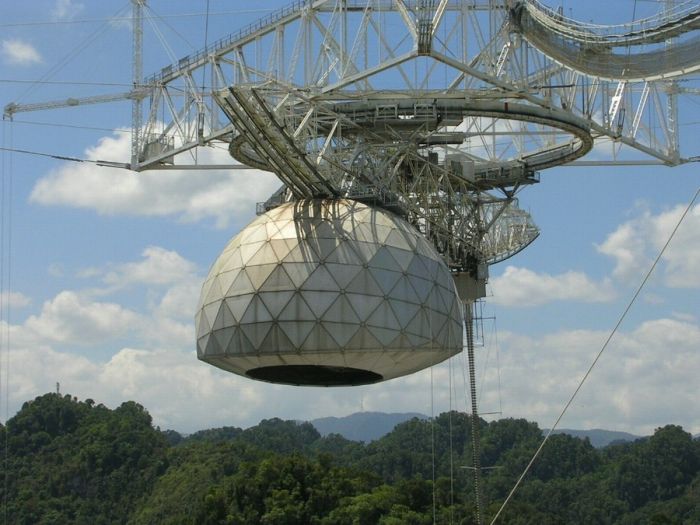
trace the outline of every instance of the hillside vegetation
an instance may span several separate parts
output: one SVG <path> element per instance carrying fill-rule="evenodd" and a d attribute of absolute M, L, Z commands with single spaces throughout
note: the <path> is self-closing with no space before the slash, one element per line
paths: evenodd
<path fill-rule="evenodd" d="M 66 396 L 47 394 L 25 404 L 20 412 L 0 428 L 0 450 L 8 452 L 2 462 L 1 509 L 12 524 L 155 524 L 380 525 L 475 523 L 471 463 L 470 419 L 464 413 L 443 413 L 433 421 L 414 419 L 401 424 L 381 439 L 365 444 L 334 435 L 323 437 L 311 424 L 271 419 L 245 430 L 231 427 L 202 431 L 187 437 L 154 428 L 147 410 L 132 401 L 114 409 Z M 667 425 L 647 439 L 596 449 L 588 441 L 565 435 L 554 435 L 500 520 L 503 524 L 700 524 L 700 443 L 678 426 Z M 539 427 L 524 420 L 507 419 L 489 423 L 479 420 L 482 437 L 482 465 L 498 467 L 484 472 L 485 516 L 494 515 L 543 437 Z"/>

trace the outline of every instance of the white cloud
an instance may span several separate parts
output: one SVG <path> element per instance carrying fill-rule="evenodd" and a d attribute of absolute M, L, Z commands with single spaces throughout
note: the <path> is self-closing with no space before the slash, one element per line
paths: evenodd
<path fill-rule="evenodd" d="M 3 292 L 0 296 L 0 303 L 6 307 L 10 307 L 12 309 L 18 309 L 23 308 L 31 304 L 31 299 L 23 294 L 19 292 Z"/>
<path fill-rule="evenodd" d="M 696 411 L 697 379 L 700 368 L 700 327 L 696 324 L 670 319 L 658 319 L 643 323 L 630 332 L 619 332 L 614 338 L 566 415 L 562 426 L 568 428 L 603 428 L 623 430 L 639 434 L 650 434 L 656 427 L 671 423 L 682 424 L 687 430 L 697 433 L 700 429 L 700 414 Z M 543 428 L 551 426 L 607 337 L 608 333 L 580 330 L 555 333 L 538 339 L 514 334 L 501 334 L 500 342 L 503 349 L 500 354 L 502 395 L 506 409 L 504 417 L 522 417 L 538 421 Z M 496 404 L 494 389 L 488 392 L 481 403 Z M 495 376 L 495 368 L 486 375 Z"/>
<path fill-rule="evenodd" d="M 85 272 L 88 276 L 102 281 L 106 286 L 78 290 L 65 290 L 44 303 L 39 313 L 29 316 L 21 326 L 16 327 L 17 334 L 13 336 L 29 344 L 57 344 L 87 346 L 116 341 L 131 341 L 157 347 L 184 349 L 193 347 L 194 335 L 194 316 L 199 298 L 203 277 L 197 274 L 195 264 L 175 252 L 160 247 L 152 246 L 144 250 L 140 261 L 108 265 L 106 269 L 92 268 Z M 131 300 L 141 295 L 142 306 L 130 309 L 104 299 L 117 292 L 121 292 L 136 284 L 136 295 L 129 291 Z"/>
<path fill-rule="evenodd" d="M 163 296 L 154 311 L 159 317 L 177 319 L 192 319 L 197 306 L 202 285 L 203 278 L 196 278 L 188 279 L 169 288 Z"/>
<path fill-rule="evenodd" d="M 84 277 L 100 279 L 107 287 L 86 289 L 81 293 L 86 297 L 103 297 L 132 286 L 145 292 L 146 304 L 138 322 L 133 322 L 130 331 L 132 336 L 137 336 L 150 344 L 179 348 L 190 348 L 194 339 L 194 331 L 193 320 L 200 294 L 203 277 L 197 274 L 195 264 L 174 251 L 151 245 L 142 252 L 143 257 L 140 261 L 108 265 L 106 269 L 90 268 L 81 272 Z"/>
<path fill-rule="evenodd" d="M 189 278 L 196 272 L 196 265 L 181 256 L 177 252 L 168 250 L 157 246 L 151 246 L 142 251 L 143 260 L 138 262 L 132 262 L 119 265 L 105 274 L 103 279 L 106 284 L 120 288 L 132 284 L 165 285 L 181 282 L 185 279 Z M 93 268 L 91 276 L 97 273 Z"/>
<path fill-rule="evenodd" d="M 94 302 L 73 291 L 62 291 L 51 300 L 44 302 L 40 315 L 31 315 L 23 324 L 27 332 L 42 341 L 85 345 L 101 343 L 121 337 L 129 332 L 140 327 L 141 320 L 138 314 L 115 303 L 101 302 Z"/>
<path fill-rule="evenodd" d="M 430 412 L 430 370 L 381 384 L 355 388 L 307 388 L 268 384 L 239 377 L 198 361 L 194 350 L 125 348 L 117 352 L 107 362 L 99 362 L 74 353 L 56 351 L 47 345 L 17 348 L 12 352 L 13 372 L 10 379 L 11 405 L 16 410 L 25 401 L 55 389 L 56 382 L 60 383 L 62 392 L 114 407 L 127 400 L 134 400 L 145 406 L 159 426 L 187 432 L 224 425 L 251 426 L 265 418 L 310 419 L 330 415 L 343 415 L 359 411 L 363 405 L 366 410 Z M 444 387 L 435 397 L 436 412 L 449 410 L 449 391 Z M 448 376 L 446 364 L 433 371 L 435 384 L 447 385 Z"/>
<path fill-rule="evenodd" d="M 53 389 L 58 380 L 63 391 L 84 399 L 89 397 L 113 407 L 130 398 L 145 406 L 159 426 L 187 432 L 222 425 L 250 426 L 265 418 L 310 419 L 331 415 L 340 416 L 364 410 L 403 412 L 439 413 L 452 409 L 469 411 L 468 388 L 464 385 L 466 365 L 463 353 L 451 361 L 403 378 L 365 387 L 320 389 L 270 385 L 226 373 L 196 360 L 192 316 L 201 285 L 193 264 L 176 253 L 150 246 L 139 261 L 117 264 L 95 273 L 96 278 L 110 277 L 113 289 L 134 284 L 152 284 L 154 273 L 161 271 L 168 277 L 148 291 L 149 303 L 134 311 L 114 302 L 96 301 L 89 292 L 63 291 L 45 303 L 39 313 L 9 328 L 12 342 L 11 407 L 16 410 L 25 401 Z M 695 317 L 679 312 L 671 318 L 651 320 L 627 331 L 618 333 L 562 424 L 571 428 L 608 428 L 645 434 L 666 423 L 678 423 L 694 433 L 700 431 L 700 415 L 696 412 L 697 377 L 700 366 L 700 328 Z M 477 351 L 481 411 L 490 412 L 504 406 L 503 417 L 525 417 L 547 427 L 551 425 L 608 334 L 600 331 L 572 330 L 535 337 L 510 333 L 500 333 L 499 360 L 494 358 L 491 346 Z M 513 268 L 500 283 L 517 284 L 519 278 L 527 292 L 551 299 L 597 300 L 608 290 L 580 275 L 551 277 Z M 105 359 L 105 344 L 119 340 L 123 348 Z M 520 304 L 528 300 L 509 294 L 507 299 Z M 57 351 L 72 344 L 73 352 Z"/>
<path fill-rule="evenodd" d="M 77 396 L 81 399 L 91 398 L 114 408 L 126 400 L 134 400 L 145 406 L 154 418 L 154 423 L 162 427 L 191 431 L 215 425 L 230 425 L 253 418 L 261 400 L 256 398 L 255 385 L 220 372 L 197 361 L 193 352 L 184 352 L 176 350 L 145 350 L 126 348 L 116 353 L 108 362 L 99 363 L 73 353 L 58 352 L 47 346 L 36 349 L 18 349 L 13 351 L 12 360 L 15 365 L 10 379 L 11 403 L 17 408 L 25 401 L 49 391 L 54 391 L 56 382 L 60 382 L 61 392 Z"/>
<path fill-rule="evenodd" d="M 697 316 L 689 313 L 683 312 L 679 312 L 675 311 L 671 313 L 671 314 L 674 319 L 684 322 L 689 323 L 693 323 L 697 322 Z"/>
<path fill-rule="evenodd" d="M 501 276 L 490 279 L 490 283 L 493 293 L 492 303 L 509 306 L 536 306 L 555 301 L 605 302 L 614 299 L 615 294 L 611 284 L 608 280 L 598 283 L 591 280 L 584 273 L 571 271 L 555 276 L 545 273 L 539 273 L 523 268 L 508 266 Z"/>
<path fill-rule="evenodd" d="M 53 17 L 57 19 L 71 19 L 74 17 L 84 9 L 84 5 L 82 3 L 74 2 L 71 0 L 56 0 L 54 8 L 52 12 Z"/>
<path fill-rule="evenodd" d="M 30 43 L 17 39 L 3 40 L 0 48 L 0 52 L 5 63 L 12 65 L 20 65 L 20 66 L 36 64 L 43 62 L 41 55 Z"/>
<path fill-rule="evenodd" d="M 636 219 L 623 224 L 610 234 L 602 244 L 597 247 L 599 252 L 614 258 L 616 265 L 613 272 L 613 276 L 627 280 L 640 277 L 645 269 L 648 269 L 651 263 L 647 255 L 648 245 L 648 239 L 643 236 L 643 231 L 649 230 L 648 214 L 642 219 Z"/>
<path fill-rule="evenodd" d="M 84 399 L 89 397 L 113 407 L 126 400 L 134 400 L 147 407 L 157 425 L 186 432 L 223 425 L 250 426 L 264 418 L 309 419 L 331 415 L 341 416 L 361 410 L 431 413 L 431 404 L 436 414 L 451 409 L 468 411 L 469 397 L 465 384 L 465 356 L 461 354 L 453 360 L 403 378 L 364 387 L 346 388 L 310 388 L 275 385 L 249 380 L 221 371 L 196 359 L 194 350 L 155 345 L 123 348 L 103 363 L 74 353 L 54 351 L 49 344 L 18 339 L 12 354 L 13 372 L 10 377 L 11 407 L 18 408 L 22 402 L 53 389 L 59 380 L 62 391 Z M 691 432 L 700 432 L 700 416 L 696 410 L 697 377 L 700 366 L 700 326 L 675 319 L 656 319 L 641 324 L 631 331 L 618 333 L 561 424 L 569 428 L 606 428 L 646 434 L 667 423 L 681 424 Z M 492 364 L 498 361 L 491 356 L 486 367 L 488 348 L 477 351 L 481 411 L 488 412 L 504 407 L 503 417 L 520 417 L 536 421 L 544 428 L 551 426 L 608 334 L 603 332 L 578 330 L 554 333 L 537 338 L 510 333 L 500 334 L 499 369 Z"/>
<path fill-rule="evenodd" d="M 666 242 L 685 209 L 685 205 L 676 207 L 655 215 L 646 210 L 636 217 L 619 226 L 598 248 L 599 252 L 612 257 L 616 264 L 613 275 L 618 278 L 630 280 L 639 280 L 648 269 Z M 688 214 L 664 256 L 663 274 L 666 285 L 677 288 L 700 288 L 700 205 L 696 205 Z"/>
<path fill-rule="evenodd" d="M 321 389 L 271 385 L 238 377 L 197 361 L 194 351 L 124 348 L 105 363 L 94 362 L 78 355 L 58 352 L 44 346 L 30 351 L 21 349 L 13 353 L 13 361 L 22 363 L 11 379 L 13 406 L 53 388 L 59 380 L 64 392 L 115 406 L 130 398 L 144 405 L 159 426 L 187 432 L 222 425 L 250 426 L 265 418 L 310 419 L 330 415 L 344 415 L 364 409 L 392 412 L 415 411 L 430 415 L 431 401 L 437 414 L 451 408 L 466 411 L 469 401 L 463 382 L 464 356 L 406 377 L 366 387 Z M 624 430 L 643 435 L 666 423 L 676 423 L 695 433 L 700 429 L 700 418 L 696 409 L 696 380 L 700 362 L 700 330 L 698 326 L 670 319 L 659 319 L 644 323 L 631 332 L 618 334 L 565 417 L 562 426 L 570 428 L 603 428 Z M 503 417 L 521 417 L 537 421 L 544 429 L 552 424 L 605 339 L 606 333 L 580 330 L 551 334 L 540 339 L 512 334 L 501 334 L 500 377 L 501 391 L 497 391 L 496 368 L 483 369 L 483 354 L 479 364 L 485 386 L 480 402 L 482 412 L 498 409 L 501 396 L 504 407 Z"/>
<path fill-rule="evenodd" d="M 273 174 L 257 170 L 208 170 L 198 171 L 176 170 L 155 170 L 138 173 L 114 168 L 106 168 L 84 163 L 64 165 L 38 181 L 31 194 L 31 201 L 46 205 L 61 205 L 89 209 L 108 215 L 176 216 L 185 221 L 196 221 L 213 218 L 219 227 L 224 227 L 241 215 L 247 217 L 253 214 L 256 202 L 263 201 L 281 184 Z M 84 155 L 91 160 L 124 161 L 130 157 L 130 133 L 118 132 L 112 136 L 102 138 L 97 145 L 86 150 Z M 205 164 L 229 164 L 233 161 L 225 150 L 213 148 L 200 148 L 199 161 Z"/>

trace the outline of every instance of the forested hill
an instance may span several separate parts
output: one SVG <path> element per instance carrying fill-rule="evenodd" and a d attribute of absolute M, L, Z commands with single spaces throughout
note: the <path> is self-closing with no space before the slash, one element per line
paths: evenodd
<path fill-rule="evenodd" d="M 130 401 L 113 410 L 92 402 L 48 393 L 26 404 L 0 431 L 0 449 L 3 455 L 0 489 L 1 514 L 12 524 L 157 524 L 402 525 L 442 523 L 473 523 L 474 507 L 470 466 L 470 421 L 465 414 L 445 413 L 430 421 L 415 419 L 399 424 L 391 433 L 366 445 L 336 435 L 322 436 L 311 424 L 271 419 L 245 430 L 232 427 L 203 431 L 185 438 L 174 432 L 155 429 L 145 408 Z M 643 440 L 596 449 L 587 440 L 555 434 L 501 518 L 500 524 L 700 524 L 700 443 L 678 426 L 668 425 Z M 489 423 L 479 420 L 482 437 L 482 465 L 498 467 L 484 472 L 484 495 L 487 517 L 495 513 L 543 437 L 539 427 L 524 420 L 507 419 Z"/>
<path fill-rule="evenodd" d="M 396 425 L 415 418 L 422 419 L 428 419 L 425 415 L 418 413 L 394 413 L 372 412 L 360 412 L 342 417 L 327 417 L 311 420 L 310 423 L 324 436 L 334 433 L 339 434 L 348 439 L 356 441 L 370 442 L 380 438 L 392 431 Z"/>

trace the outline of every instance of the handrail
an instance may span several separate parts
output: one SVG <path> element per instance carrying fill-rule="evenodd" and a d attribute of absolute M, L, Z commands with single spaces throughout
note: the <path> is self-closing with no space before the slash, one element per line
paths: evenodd
<path fill-rule="evenodd" d="M 207 46 L 193 55 L 189 55 L 179 59 L 177 62 L 164 67 L 160 72 L 152 75 L 143 80 L 145 85 L 153 85 L 159 83 L 176 71 L 187 69 L 193 64 L 198 62 L 206 57 L 219 52 L 229 47 L 235 42 L 239 41 L 262 29 L 266 26 L 271 25 L 288 16 L 302 11 L 305 5 L 308 5 L 308 0 L 295 0 L 294 2 L 249 24 L 238 31 L 221 38 Z"/>
<path fill-rule="evenodd" d="M 588 23 L 569 18 L 547 6 L 538 0 L 523 0 L 529 16 L 549 29 L 568 38 L 588 43 L 600 43 L 614 45 L 630 45 L 634 43 L 645 43 L 657 41 L 654 35 L 696 23 L 700 16 L 700 6 L 696 0 L 686 0 L 680 4 L 650 17 L 622 24 L 605 25 Z"/>
<path fill-rule="evenodd" d="M 273 29 L 274 24 L 287 17 L 302 12 L 305 7 L 317 4 L 319 0 L 295 0 L 290 4 L 259 19 L 249 24 L 238 31 L 230 34 L 219 39 L 192 55 L 188 55 L 164 67 L 160 71 L 145 78 L 143 84 L 147 86 L 157 85 L 179 76 L 179 72 L 190 69 L 208 56 L 215 55 L 229 50 L 237 43 L 268 26 Z M 377 0 L 373 8 L 381 10 L 391 9 L 394 0 Z M 347 7 L 356 9 L 366 7 L 367 0 L 347 0 Z M 409 9 L 416 9 L 422 0 L 405 0 Z M 463 0 L 450 0 L 450 5 L 457 8 Z M 477 0 L 483 2 L 486 0 Z"/>

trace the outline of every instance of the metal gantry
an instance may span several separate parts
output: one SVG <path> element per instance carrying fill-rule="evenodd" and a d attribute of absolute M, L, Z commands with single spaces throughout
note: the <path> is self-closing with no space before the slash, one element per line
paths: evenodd
<path fill-rule="evenodd" d="M 597 26 L 571 21 L 537 1 L 301 0 L 168 66 L 146 79 L 134 92 L 149 102 L 142 133 L 133 135 L 138 157 L 130 167 L 137 170 L 183 168 L 173 163 L 176 155 L 217 141 L 228 145 L 233 157 L 244 164 L 276 172 L 287 188 L 267 202 L 268 207 L 286 199 L 316 196 L 345 196 L 377 203 L 405 215 L 434 241 L 454 270 L 473 269 L 475 260 L 491 264 L 513 254 L 537 237 L 537 229 L 527 215 L 517 208 L 516 194 L 522 187 L 537 182 L 539 170 L 567 163 L 609 164 L 652 163 L 676 165 L 686 161 L 679 149 L 677 96 L 684 88 L 677 82 L 700 67 L 693 50 L 700 8 L 695 1 L 669 7 L 656 17 L 624 26 Z M 596 143 L 610 145 L 592 161 L 580 160 Z M 205 87 L 193 79 L 206 78 Z"/>

